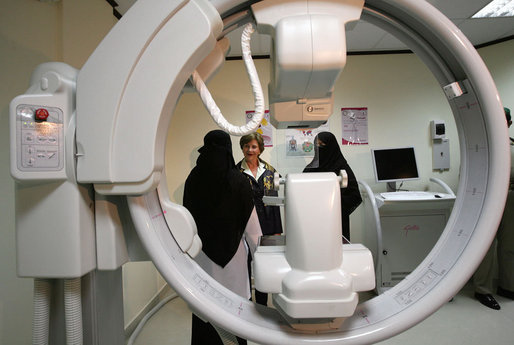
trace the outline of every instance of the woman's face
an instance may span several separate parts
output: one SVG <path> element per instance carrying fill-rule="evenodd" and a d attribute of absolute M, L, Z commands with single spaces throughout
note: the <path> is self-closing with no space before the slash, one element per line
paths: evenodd
<path fill-rule="evenodd" d="M 326 143 L 325 143 L 321 140 L 318 138 L 316 138 L 316 146 L 321 147 L 327 146 L 326 145 Z"/>
<path fill-rule="evenodd" d="M 261 153 L 257 140 L 254 139 L 249 142 L 243 145 L 243 153 L 246 161 L 251 161 L 257 159 Z"/>

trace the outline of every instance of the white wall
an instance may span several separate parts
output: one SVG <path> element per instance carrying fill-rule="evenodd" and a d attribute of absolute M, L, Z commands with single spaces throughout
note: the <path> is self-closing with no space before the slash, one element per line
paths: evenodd
<path fill-rule="evenodd" d="M 145 309 L 150 302 L 154 302 L 153 299 L 157 297 L 161 289 L 166 283 L 156 269 L 152 262 L 129 262 L 123 266 L 123 289 L 124 311 L 124 317 L 125 327 L 129 326 L 132 322 L 138 322 L 140 315 Z"/>
<path fill-rule="evenodd" d="M 14 212 L 14 184 L 9 174 L 8 107 L 10 100 L 27 89 L 31 72 L 40 63 L 51 61 L 64 61 L 79 69 L 97 44 L 115 22 L 110 6 L 103 0 L 63 0 L 57 4 L 32 0 L 1 0 L 0 6 L 0 119 L 4 125 L 0 127 L 0 337 L 0 344 L 26 344 L 30 342 L 32 285 L 30 280 L 16 278 Z M 370 147 L 402 145 L 406 143 L 416 146 L 423 180 L 407 185 L 413 188 L 425 188 L 429 176 L 443 177 L 454 189 L 458 179 L 458 150 L 455 129 L 441 92 L 428 72 L 414 56 L 408 55 L 349 56 L 346 70 L 337 85 L 336 108 L 344 106 L 369 106 L 369 129 L 370 145 L 362 147 L 344 147 L 343 151 L 360 179 L 373 182 L 369 152 Z M 195 162 L 204 134 L 215 127 L 195 95 L 186 95 L 181 100 L 173 117 L 167 152 L 168 177 L 172 196 L 178 202 L 182 201 L 183 182 Z M 229 118 L 242 124 L 244 110 L 253 109 L 253 103 L 242 63 L 235 61 L 226 63 L 220 75 L 210 84 L 216 99 Z M 496 81 L 505 105 L 514 110 L 514 60 L 512 56 L 513 40 L 480 50 Z M 124 267 L 124 271 L 132 270 L 132 283 L 126 283 L 126 322 L 145 304 L 162 282 L 149 263 L 137 263 Z M 447 120 L 452 151 L 452 166 L 450 171 L 441 174 L 430 171 L 429 121 L 434 118 Z M 283 133 L 276 132 L 275 140 L 278 144 L 276 149 L 267 149 L 262 156 L 283 173 L 299 171 L 304 167 L 306 160 L 285 158 L 283 151 Z M 268 80 L 268 61 L 258 59 L 257 66 L 264 86 Z M 361 224 L 360 211 L 352 219 L 355 240 L 359 239 Z M 338 137 L 341 133 L 340 118 L 336 115 L 331 120 L 331 129 Z M 237 142 L 234 138 L 234 151 L 237 159 L 242 159 Z"/>
<path fill-rule="evenodd" d="M 370 153 L 370 148 L 378 147 L 415 146 L 422 180 L 405 183 L 404 187 L 416 189 L 424 189 L 428 187 L 428 178 L 434 176 L 440 177 L 456 190 L 458 180 L 459 152 L 455 123 L 443 94 L 432 76 L 414 54 L 392 55 L 350 56 L 345 69 L 335 88 L 335 111 L 330 120 L 330 129 L 340 140 L 342 133 L 340 107 L 368 107 L 369 129 L 369 145 L 351 146 L 342 147 L 343 153 L 349 162 L 358 179 L 364 180 L 377 190 L 386 186 L 375 185 Z M 202 139 L 206 132 L 216 126 L 203 108 L 198 96 L 194 94 L 186 94 L 181 99 L 173 116 L 168 139 L 167 156 L 167 170 L 170 192 L 177 202 L 181 202 L 184 180 L 193 166 L 197 156 L 196 148 L 202 145 Z M 245 110 L 253 109 L 253 101 L 242 61 L 228 61 L 209 86 L 220 108 L 229 119 L 236 123 L 243 123 Z M 429 122 L 434 119 L 446 120 L 447 133 L 451 143 L 451 169 L 446 172 L 432 172 L 432 157 L 429 134 Z M 262 157 L 274 166 L 282 175 L 293 172 L 301 172 L 310 159 L 285 156 L 285 135 L 283 130 L 274 130 L 274 147 L 265 149 Z M 269 60 L 257 60 L 256 64 L 263 86 L 269 82 Z M 359 240 L 362 229 L 360 209 L 352 217 L 352 239 Z M 233 137 L 233 150 L 237 161 L 242 158 L 237 138 Z M 195 128 L 194 133 L 188 128 Z"/>
<path fill-rule="evenodd" d="M 349 56 L 345 69 L 335 88 L 335 110 L 344 107 L 368 107 L 369 145 L 341 147 L 357 178 L 366 182 L 376 191 L 385 191 L 385 184 L 375 184 L 370 152 L 370 148 L 405 146 L 415 146 L 421 179 L 404 183 L 403 188 L 421 190 L 438 188 L 429 181 L 430 176 L 444 180 L 455 192 L 458 184 L 460 160 L 458 138 L 454 119 L 443 92 L 429 71 L 415 55 L 409 54 L 388 55 Z M 208 131 L 217 128 L 196 94 L 187 93 L 180 99 L 172 119 L 167 143 L 166 160 L 168 183 L 171 197 L 181 204 L 185 179 L 198 157 L 197 149 L 202 146 L 203 137 Z M 242 61 L 227 61 L 219 73 L 209 84 L 209 88 L 220 108 L 230 122 L 243 125 L 245 111 L 254 109 L 252 94 Z M 513 108 L 514 60 L 511 55 L 514 50 L 513 40 L 480 50 L 486 62 L 491 69 L 505 106 Z M 285 131 L 274 129 L 274 147 L 265 149 L 262 158 L 270 163 L 283 175 L 293 172 L 301 172 L 310 159 L 285 156 Z M 442 172 L 432 170 L 432 150 L 429 128 L 430 120 L 445 120 L 449 140 L 451 165 L 449 170 Z M 353 242 L 361 240 L 364 229 L 364 213 L 361 206 L 351 217 Z M 269 60 L 255 60 L 256 65 L 264 90 L 269 80 Z M 330 129 L 340 140 L 342 133 L 341 114 L 336 110 L 330 119 Z M 234 154 L 236 162 L 243 157 L 236 137 L 232 137 Z"/>
<path fill-rule="evenodd" d="M 514 39 L 506 42 L 492 46 L 480 49 L 478 52 L 484 60 L 497 86 L 503 105 L 511 110 L 511 117 L 514 111 Z M 509 135 L 514 138 L 514 126 L 509 127 Z"/>

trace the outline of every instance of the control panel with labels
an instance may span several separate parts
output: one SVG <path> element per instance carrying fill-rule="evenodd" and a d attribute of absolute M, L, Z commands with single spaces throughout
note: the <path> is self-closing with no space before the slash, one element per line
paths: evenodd
<path fill-rule="evenodd" d="M 47 107 L 36 105 L 19 104 L 16 108 L 16 163 L 17 169 L 21 172 L 27 172 L 56 171 L 64 169 L 64 147 L 63 139 L 64 135 L 63 120 L 63 113 L 61 109 L 54 107 Z"/>

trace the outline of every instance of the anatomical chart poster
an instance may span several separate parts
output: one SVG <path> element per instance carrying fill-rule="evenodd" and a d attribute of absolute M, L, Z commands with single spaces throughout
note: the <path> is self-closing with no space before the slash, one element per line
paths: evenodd
<path fill-rule="evenodd" d="M 262 135 L 264 142 L 265 147 L 273 147 L 273 128 L 270 122 L 270 117 L 269 110 L 265 110 L 264 116 L 259 127 L 256 131 Z M 252 110 L 250 111 L 246 111 L 245 115 L 246 119 L 246 123 L 250 122 L 254 115 L 256 111 Z"/>
<path fill-rule="evenodd" d="M 285 135 L 286 133 L 285 141 L 286 139 L 286 156 L 307 157 L 314 156 L 314 139 L 318 133 L 325 131 L 329 131 L 329 127 L 328 122 L 317 128 L 311 129 L 307 128 L 301 129 L 287 129 Z"/>
<path fill-rule="evenodd" d="M 368 109 L 365 107 L 361 108 L 341 108 L 342 126 L 342 145 L 368 145 Z"/>

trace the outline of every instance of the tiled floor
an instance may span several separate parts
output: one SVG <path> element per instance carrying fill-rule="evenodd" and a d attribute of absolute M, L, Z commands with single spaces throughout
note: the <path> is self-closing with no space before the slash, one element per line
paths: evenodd
<path fill-rule="evenodd" d="M 405 332 L 385 341 L 378 343 L 382 345 L 442 345 L 447 344 L 458 345 L 462 344 L 469 345 L 514 345 L 514 301 L 496 296 L 502 308 L 499 312 L 483 306 L 473 298 L 472 287 L 466 286 L 452 301 L 446 304 L 434 314 L 421 323 Z M 136 340 L 135 345 L 186 345 L 190 344 L 191 313 L 182 299 L 176 298 L 167 304 L 150 319 Z M 255 344 L 249 341 L 250 345 Z"/>

